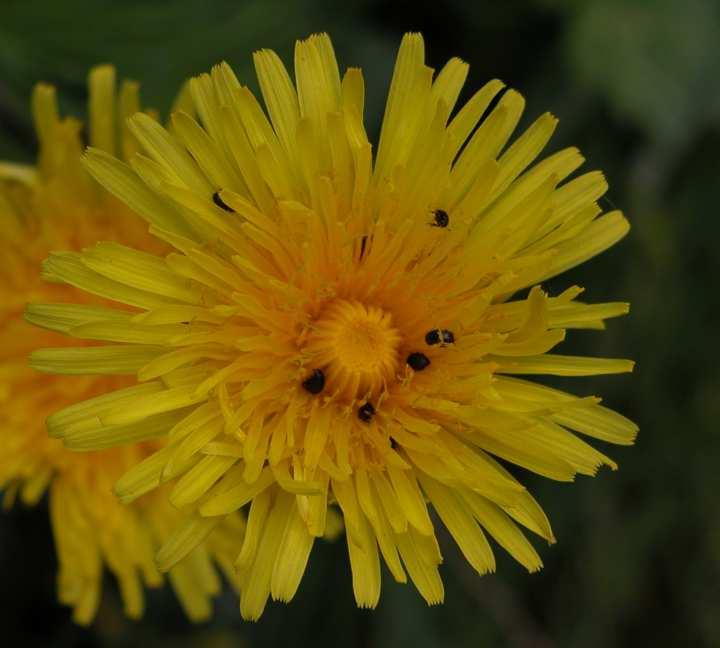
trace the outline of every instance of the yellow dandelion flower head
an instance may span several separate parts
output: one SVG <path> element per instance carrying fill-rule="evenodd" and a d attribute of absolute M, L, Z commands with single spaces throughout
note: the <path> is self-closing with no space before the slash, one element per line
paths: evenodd
<path fill-rule="evenodd" d="M 5 260 L 0 271 L 0 347 L 2 351 L 2 408 L 0 416 L 4 434 L 0 458 L 0 487 L 4 490 L 6 507 L 17 497 L 32 506 L 48 490 L 51 519 L 59 563 L 58 598 L 73 609 L 74 619 L 83 625 L 92 622 L 100 600 L 103 566 L 107 566 L 118 579 L 127 615 L 136 619 L 143 611 L 143 583 L 157 587 L 163 580 L 154 563 L 155 550 L 166 541 L 181 515 L 160 491 L 140 500 L 133 506 L 123 506 L 112 493 L 113 483 L 131 467 L 164 445 L 159 441 L 82 453 L 71 452 L 46 433 L 44 419 L 61 407 L 135 384 L 133 358 L 150 357 L 141 350 L 114 348 L 124 359 L 107 374 L 100 356 L 93 371 L 85 363 L 81 372 L 97 375 L 74 375 L 61 379 L 36 372 L 27 365 L 27 354 L 42 347 L 60 347 L 69 373 L 78 374 L 71 366 L 78 353 L 94 355 L 103 351 L 89 341 L 80 349 L 67 348 L 70 339 L 56 332 L 72 329 L 72 318 L 65 318 L 63 303 L 83 301 L 87 314 L 100 307 L 68 284 L 43 282 L 39 272 L 41 262 L 53 249 L 61 259 L 73 258 L 67 250 L 80 249 L 100 239 L 112 238 L 157 253 L 167 247 L 147 233 L 147 225 L 125 205 L 99 186 L 82 167 L 82 124 L 76 119 L 59 117 L 55 88 L 40 83 L 33 92 L 32 107 L 40 149 L 37 167 L 0 163 L 0 252 Z M 139 110 L 138 85 L 126 80 L 116 97 L 114 68 L 100 65 L 89 74 L 89 142 L 108 154 L 131 155 L 137 146 L 125 125 L 125 118 Z M 230 554 L 225 554 L 221 531 L 169 574 L 181 602 L 192 619 L 206 618 L 211 614 L 210 599 L 221 587 L 211 561 L 216 560 L 230 569 Z M 50 311 L 38 310 L 39 318 L 52 313 L 53 326 L 45 330 L 31 326 L 21 318 L 27 301 L 48 301 Z M 242 534 L 242 522 L 230 517 L 224 524 Z M 81 275 L 84 267 L 77 265 L 74 272 Z M 42 352 L 35 361 L 42 368 Z"/>
<path fill-rule="evenodd" d="M 120 444 L 167 430 L 168 445 L 128 472 L 115 487 L 126 502 L 166 482 L 172 486 L 170 501 L 177 507 L 196 507 L 157 556 L 163 570 L 182 558 L 219 520 L 249 504 L 247 532 L 237 546 L 242 616 L 257 619 L 269 598 L 290 601 L 298 588 L 315 538 L 327 532 L 328 512 L 339 509 L 344 520 L 356 603 L 374 607 L 380 596 L 380 555 L 397 582 L 411 580 L 430 605 L 442 601 L 441 554 L 427 506 L 431 505 L 474 569 L 483 574 L 496 568 L 487 533 L 532 572 L 542 561 L 518 524 L 552 542 L 551 528 L 540 506 L 496 458 L 566 481 L 614 463 L 575 434 L 631 444 L 637 427 L 593 398 L 580 398 L 516 376 L 542 374 L 576 376 L 630 371 L 631 361 L 550 354 L 571 328 L 603 328 L 605 319 L 627 313 L 625 303 L 579 303 L 577 286 L 550 297 L 537 284 L 586 260 L 617 242 L 629 228 L 618 211 L 603 214 L 597 202 L 607 188 L 601 172 L 569 178 L 584 160 L 575 148 L 564 149 L 536 163 L 557 122 L 545 113 L 508 146 L 525 104 L 519 94 L 492 80 L 459 109 L 454 109 L 469 66 L 454 58 L 436 75 L 425 63 L 422 36 L 409 33 L 400 47 L 375 155 L 363 126 L 364 86 L 360 69 L 339 70 L 329 37 L 318 34 L 296 44 L 294 82 L 275 52 L 258 51 L 254 60 L 266 111 L 225 63 L 191 81 L 189 110 L 174 113 L 169 130 L 141 114 L 129 121 L 142 150 L 126 164 L 99 149 L 88 152 L 87 167 L 99 182 L 151 222 L 151 231 L 176 249 L 162 258 L 104 242 L 70 257 L 49 257 L 45 275 L 142 310 L 137 316 L 109 308 L 103 315 L 77 306 L 68 311 L 74 336 L 113 343 L 101 348 L 107 368 L 146 353 L 152 360 L 136 361 L 141 387 L 116 391 L 51 416 L 50 431 L 70 445 Z M 68 368 L 60 354 L 44 368 L 62 373 Z M 52 313 L 41 322 L 53 328 Z M 166 416 L 182 418 L 169 427 Z"/>

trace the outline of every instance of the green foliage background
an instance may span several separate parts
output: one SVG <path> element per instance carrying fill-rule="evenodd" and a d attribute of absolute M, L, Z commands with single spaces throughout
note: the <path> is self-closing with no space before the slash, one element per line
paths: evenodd
<path fill-rule="evenodd" d="M 231 0 L 95 0 L 0 0 L 0 159 L 33 161 L 35 146 L 27 104 L 32 85 L 40 79 L 58 84 L 67 113 L 84 114 L 86 70 L 97 62 L 114 62 L 122 75 L 141 80 L 145 101 L 165 112 L 182 79 L 225 58 L 245 82 L 255 88 L 250 53 L 260 47 L 274 48 L 289 62 L 295 39 L 323 29 L 331 33 L 342 66 L 362 65 L 368 88 L 369 131 L 376 134 L 395 51 L 404 30 L 423 31 L 433 67 L 455 54 L 471 62 L 470 90 L 496 75 L 526 94 L 528 120 L 549 109 L 561 118 L 552 149 L 578 144 L 589 161 L 585 169 L 602 168 L 610 181 L 609 201 L 626 211 L 634 227 L 625 241 L 595 261 L 552 282 L 554 290 L 581 282 L 592 301 L 627 299 L 633 303 L 630 317 L 611 323 L 607 332 L 576 332 L 562 351 L 635 358 L 638 363 L 635 375 L 563 382 L 576 393 L 596 394 L 641 424 L 636 447 L 607 449 L 622 468 L 569 486 L 522 474 L 550 515 L 559 543 L 553 547 L 539 546 L 546 569 L 533 576 L 500 554 L 497 575 L 478 578 L 468 569 L 444 537 L 446 605 L 428 609 L 410 586 L 396 586 L 386 574 L 381 604 L 374 613 L 354 609 L 344 542 L 316 547 L 299 593 L 292 605 L 272 604 L 257 625 L 241 622 L 231 593 L 220 598 L 214 622 L 194 628 L 183 619 L 169 590 L 150 594 L 146 619 L 136 624 L 123 620 L 114 584 L 110 581 L 97 622 L 90 631 L 76 628 L 54 600 L 54 554 L 45 510 L 16 509 L 0 517 L 0 629 L 8 645 L 103 646 L 316 646 L 419 648 L 441 646 L 720 646 L 720 468 L 719 287 L 717 190 L 720 161 L 720 4 L 715 0 L 531 0 L 434 2 Z"/>

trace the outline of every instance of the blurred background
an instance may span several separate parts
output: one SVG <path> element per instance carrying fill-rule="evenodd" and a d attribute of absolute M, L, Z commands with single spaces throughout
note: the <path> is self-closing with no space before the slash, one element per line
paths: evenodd
<path fill-rule="evenodd" d="M 344 541 L 316 546 L 298 595 L 290 605 L 271 604 L 258 624 L 242 623 L 230 592 L 217 601 L 215 620 L 197 627 L 184 620 L 169 589 L 150 593 L 146 617 L 136 624 L 123 619 L 114 582 L 108 580 L 101 610 L 91 630 L 74 627 L 69 612 L 55 602 L 55 558 L 46 510 L 17 507 L 0 517 L 0 625 L 5 645 L 100 646 L 291 646 L 402 647 L 469 646 L 720 646 L 720 433 L 720 354 L 717 343 L 720 320 L 718 177 L 720 162 L 720 4 L 715 0 L 534 0 L 421 2 L 233 0 L 105 0 L 0 0 L 0 159 L 32 162 L 36 151 L 29 110 L 31 86 L 40 79 L 58 85 L 66 114 L 85 114 L 85 73 L 94 63 L 113 62 L 122 76 L 141 80 L 145 103 L 166 112 L 181 81 L 223 59 L 232 64 L 242 81 L 256 88 L 250 53 L 260 47 L 274 48 L 289 63 L 295 39 L 317 31 L 330 31 L 341 66 L 362 66 L 368 90 L 366 113 L 370 134 L 377 134 L 396 49 L 403 31 L 420 30 L 425 34 L 430 65 L 437 68 L 455 54 L 472 64 L 465 97 L 491 77 L 499 77 L 527 96 L 526 123 L 548 109 L 561 119 L 549 151 L 577 144 L 589 160 L 584 169 L 603 168 L 611 185 L 606 208 L 622 207 L 634 226 L 628 238 L 600 258 L 552 282 L 552 291 L 580 282 L 590 301 L 631 300 L 631 316 L 611 322 L 606 333 L 576 331 L 561 352 L 635 358 L 635 375 L 571 380 L 561 385 L 581 395 L 601 394 L 607 404 L 637 421 L 642 431 L 634 448 L 603 448 L 620 463 L 620 470 L 562 485 L 515 470 L 549 513 L 559 543 L 551 548 L 536 542 L 546 567 L 532 576 L 498 550 L 498 574 L 479 578 L 468 568 L 451 542 L 443 538 L 446 605 L 428 609 L 411 586 L 397 586 L 385 572 L 381 602 L 376 612 L 355 610 Z"/>

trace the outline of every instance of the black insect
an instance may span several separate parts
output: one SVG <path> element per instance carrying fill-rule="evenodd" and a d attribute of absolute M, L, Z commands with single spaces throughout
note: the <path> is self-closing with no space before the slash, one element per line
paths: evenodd
<path fill-rule="evenodd" d="M 453 332 L 449 330 L 443 328 L 442 333 L 442 340 L 443 344 L 453 344 L 455 341 L 455 337 Z"/>
<path fill-rule="evenodd" d="M 358 408 L 358 417 L 361 421 L 366 422 L 370 422 L 372 418 L 375 414 L 375 409 L 370 402 L 367 402 Z"/>
<path fill-rule="evenodd" d="M 362 260 L 366 254 L 366 250 L 368 241 L 368 236 L 363 236 L 361 240 L 360 251 L 359 259 Z"/>
<path fill-rule="evenodd" d="M 223 201 L 220 196 L 220 192 L 216 191 L 213 195 L 212 198 L 215 205 L 228 212 L 234 212 L 234 210 Z"/>
<path fill-rule="evenodd" d="M 305 379 L 302 383 L 303 388 L 311 394 L 319 394 L 323 389 L 325 385 L 325 377 L 323 371 L 320 369 L 314 369 L 308 378 Z"/>
<path fill-rule="evenodd" d="M 426 369 L 430 364 L 430 360 L 427 356 L 422 353 L 418 352 L 414 352 L 408 355 L 406 362 L 414 371 L 420 371 Z"/>
<path fill-rule="evenodd" d="M 436 227 L 446 228 L 449 224 L 449 215 L 445 210 L 437 209 L 433 211 L 434 222 L 431 224 Z"/>
<path fill-rule="evenodd" d="M 425 336 L 425 343 L 431 346 L 439 344 L 441 341 L 441 331 L 438 329 L 433 329 L 428 331 Z"/>
<path fill-rule="evenodd" d="M 427 332 L 425 336 L 425 342 L 431 346 L 439 344 L 451 344 L 455 342 L 455 337 L 452 331 L 445 329 L 434 329 Z"/>

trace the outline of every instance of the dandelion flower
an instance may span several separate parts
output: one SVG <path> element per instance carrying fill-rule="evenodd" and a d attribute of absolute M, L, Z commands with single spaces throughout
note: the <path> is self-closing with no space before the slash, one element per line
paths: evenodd
<path fill-rule="evenodd" d="M 360 69 L 349 68 L 341 77 L 329 37 L 316 35 L 296 44 L 294 83 L 275 52 L 258 51 L 254 59 L 266 111 L 225 63 L 191 81 L 192 109 L 174 113 L 168 130 L 140 113 L 128 125 L 143 150 L 125 163 L 96 148 L 87 153 L 87 168 L 101 184 L 150 222 L 152 232 L 176 250 L 162 257 L 102 242 L 77 254 L 52 254 L 44 264 L 45 277 L 139 308 L 140 314 L 66 306 L 61 316 L 41 305 L 29 308 L 30 320 L 81 338 L 112 343 L 91 352 L 78 350 L 72 366 L 62 351 L 44 353 L 43 369 L 59 372 L 93 363 L 100 352 L 109 370 L 145 353 L 149 360 L 138 370 L 139 386 L 115 391 L 52 415 L 48 429 L 71 447 L 121 444 L 166 433 L 167 445 L 120 478 L 115 491 L 126 502 L 167 483 L 174 506 L 195 508 L 157 556 L 161 570 L 175 564 L 229 514 L 249 505 L 246 535 L 237 544 L 242 616 L 259 618 L 269 597 L 288 602 L 296 593 L 315 539 L 326 531 L 328 511 L 337 506 L 344 519 L 355 598 L 360 607 L 375 607 L 380 596 L 380 555 L 397 582 L 411 580 L 429 605 L 443 601 L 440 556 L 430 505 L 478 574 L 495 570 L 488 534 L 531 572 L 542 563 L 520 526 L 552 542 L 552 530 L 540 506 L 497 458 L 562 482 L 615 463 L 580 438 L 584 435 L 619 444 L 632 444 L 637 427 L 590 397 L 576 397 L 519 376 L 582 376 L 630 371 L 631 361 L 551 354 L 570 328 L 603 328 L 605 319 L 627 313 L 627 303 L 579 303 L 577 286 L 551 297 L 538 285 L 612 246 L 628 232 L 628 221 L 617 211 L 603 214 L 597 202 L 607 189 L 601 172 L 569 178 L 584 160 L 572 147 L 534 163 L 555 128 L 556 118 L 545 113 L 508 146 L 525 104 L 519 94 L 492 80 L 455 111 L 469 66 L 454 58 L 436 75 L 425 65 L 423 38 L 409 33 L 400 46 L 376 154 L 363 127 L 364 84 Z M 183 418 L 170 427 L 167 416 Z"/>
<path fill-rule="evenodd" d="M 43 419 L 63 406 L 137 383 L 132 374 L 151 357 L 144 348 L 114 348 L 118 362 L 108 366 L 103 348 L 87 345 L 80 351 L 64 350 L 65 370 L 74 375 L 73 358 L 85 357 L 84 372 L 93 373 L 86 360 L 94 357 L 94 376 L 71 376 L 61 379 L 36 372 L 27 366 L 27 353 L 41 347 L 67 345 L 69 339 L 55 332 L 30 326 L 21 318 L 27 301 L 45 300 L 55 304 L 39 312 L 52 317 L 56 331 L 70 326 L 62 302 L 86 301 L 86 313 L 103 306 L 92 306 L 82 293 L 67 285 L 42 282 L 39 275 L 40 263 L 52 249 L 80 249 L 100 239 L 113 238 L 152 252 L 160 252 L 166 247 L 147 233 L 147 225 L 122 203 L 101 188 L 82 168 L 81 124 L 76 120 L 59 118 L 54 87 L 40 83 L 34 90 L 32 105 L 40 152 L 37 168 L 0 163 L 0 252 L 4 260 L 0 285 L 0 347 L 2 351 L 2 411 L 3 443 L 0 452 L 0 486 L 4 489 L 6 506 L 18 497 L 31 506 L 48 490 L 50 514 L 59 564 L 58 595 L 61 602 L 72 607 L 75 621 L 84 625 L 93 621 L 100 599 L 104 566 L 117 577 L 127 615 L 136 619 L 143 611 L 143 584 L 158 587 L 163 579 L 154 562 L 154 556 L 182 515 L 168 502 L 167 493 L 156 492 L 126 507 L 112 493 L 113 483 L 132 466 L 163 446 L 159 440 L 88 453 L 70 452 L 59 440 L 48 438 Z M 130 155 L 137 147 L 122 118 L 139 110 L 137 83 L 125 81 L 116 100 L 114 69 L 108 66 L 96 67 L 89 75 L 90 143 L 108 154 Z M 211 597 L 220 590 L 220 581 L 212 562 L 217 559 L 231 574 L 232 559 L 224 534 L 232 527 L 234 535 L 242 534 L 242 522 L 229 517 L 223 528 L 168 575 L 189 617 L 200 620 L 211 615 Z M 182 416 L 169 414 L 168 423 Z M 40 353 L 35 363 L 44 364 Z"/>

